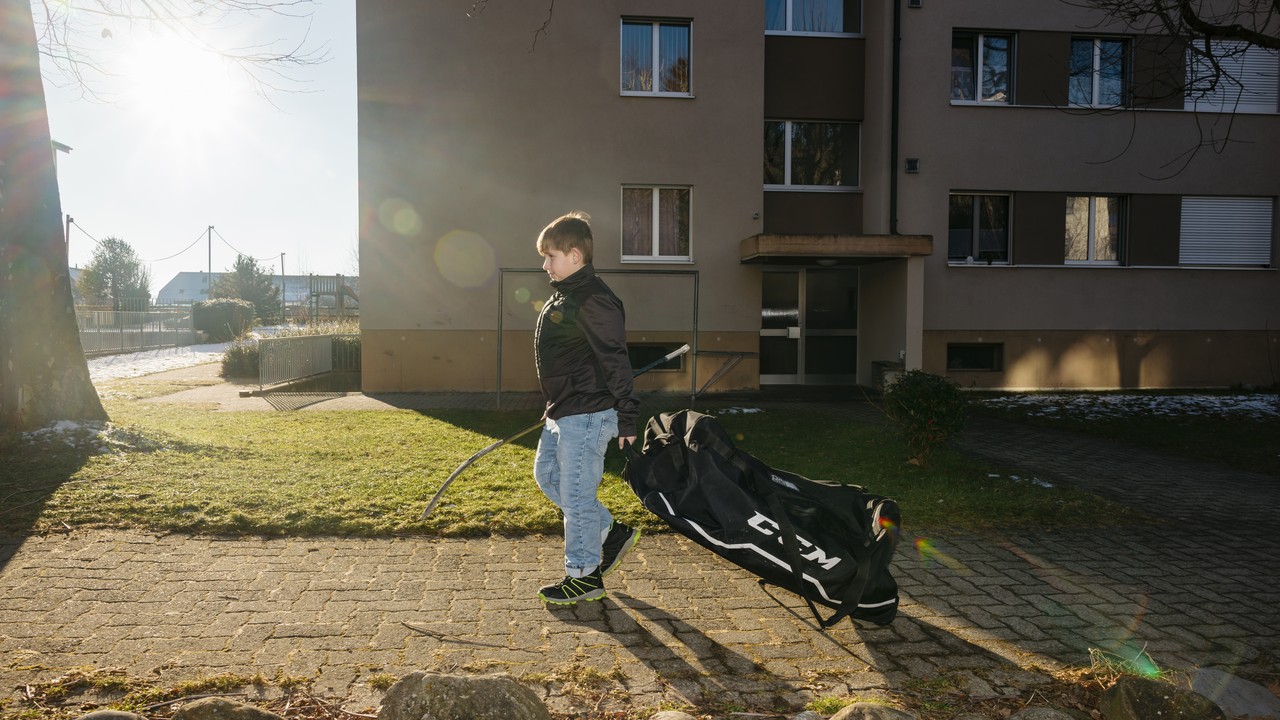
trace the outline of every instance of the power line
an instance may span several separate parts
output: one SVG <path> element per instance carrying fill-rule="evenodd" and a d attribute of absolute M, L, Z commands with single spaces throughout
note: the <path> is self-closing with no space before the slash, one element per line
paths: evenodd
<path fill-rule="evenodd" d="M 255 258 L 246 253 L 239 250 L 233 246 L 214 228 L 213 231 L 226 246 L 234 251 L 241 256 L 248 257 L 256 262 L 263 262 L 277 258 L 279 255 L 275 255 L 264 258 Z"/>
<path fill-rule="evenodd" d="M 201 233 L 184 249 L 173 255 L 166 257 L 148 261 L 149 262 L 160 262 L 169 260 L 177 257 L 189 250 L 205 236 L 205 231 L 201 231 Z"/>
<path fill-rule="evenodd" d="M 100 242 L 97 238 L 90 234 L 86 231 L 72 218 L 68 220 L 69 224 L 76 227 L 80 232 L 88 237 L 96 243 Z"/>

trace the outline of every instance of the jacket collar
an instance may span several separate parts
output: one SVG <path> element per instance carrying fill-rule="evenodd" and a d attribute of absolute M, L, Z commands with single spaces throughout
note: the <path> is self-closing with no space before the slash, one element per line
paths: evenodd
<path fill-rule="evenodd" d="M 583 286 L 591 281 L 596 275 L 594 267 L 592 263 L 588 263 L 568 277 L 560 281 L 551 281 L 550 284 L 555 290 L 563 292 L 570 292 Z"/>

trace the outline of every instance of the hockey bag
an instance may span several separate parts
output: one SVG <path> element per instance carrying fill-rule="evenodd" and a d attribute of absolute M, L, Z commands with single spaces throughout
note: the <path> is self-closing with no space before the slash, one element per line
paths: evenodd
<path fill-rule="evenodd" d="M 771 467 L 736 447 L 716 418 L 687 409 L 652 417 L 645 428 L 642 451 L 629 448 L 623 476 L 645 507 L 686 537 L 761 578 L 761 584 L 774 584 L 802 596 L 821 628 L 831 627 L 847 616 L 885 626 L 897 615 L 898 587 L 888 568 L 898 541 L 900 514 L 895 501 L 867 493 L 861 487 L 813 480 Z M 816 604 L 836 610 L 824 620 Z"/>

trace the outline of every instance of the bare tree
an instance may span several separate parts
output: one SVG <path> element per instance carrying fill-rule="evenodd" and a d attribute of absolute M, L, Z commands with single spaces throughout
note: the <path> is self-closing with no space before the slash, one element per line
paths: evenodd
<path fill-rule="evenodd" d="M 52 143 L 41 76 L 41 59 L 83 81 L 87 70 L 101 71 L 82 43 L 96 19 L 119 18 L 130 22 L 162 26 L 197 46 L 237 62 L 258 80 L 260 90 L 268 90 L 292 68 L 323 61 L 323 54 L 304 52 L 298 44 L 279 51 L 267 46 L 221 47 L 201 31 L 234 14 L 275 13 L 306 17 L 311 0 L 94 0 L 76 4 L 39 0 L 40 23 L 30 0 L 0 0 L 0 87 L 6 88 L 4 102 L 0 102 L 0 432 L 40 427 L 57 419 L 102 421 L 108 419 L 91 381 L 76 325 Z"/>
<path fill-rule="evenodd" d="M 1260 51 L 1280 52 L 1280 0 L 1061 0 L 1068 4 L 1098 12 L 1099 25 L 1119 25 L 1140 36 L 1163 39 L 1165 45 L 1157 50 L 1182 55 L 1186 64 L 1174 75 L 1157 78 L 1156 86 L 1165 90 L 1142 99 L 1147 103 L 1186 98 L 1198 112 L 1194 119 L 1195 139 L 1168 161 L 1154 179 L 1164 179 L 1182 173 L 1202 150 L 1220 153 L 1239 140 L 1233 137 L 1234 122 L 1252 80 L 1243 72 L 1247 57 Z"/>
<path fill-rule="evenodd" d="M 1275 0 L 1065 0 L 1070 4 L 1094 9 L 1104 14 L 1107 19 L 1118 22 L 1135 31 L 1179 37 L 1198 47 L 1192 52 L 1202 52 L 1209 58 L 1214 52 L 1208 41 L 1215 39 L 1239 40 L 1252 46 L 1280 50 L 1280 3 Z"/>

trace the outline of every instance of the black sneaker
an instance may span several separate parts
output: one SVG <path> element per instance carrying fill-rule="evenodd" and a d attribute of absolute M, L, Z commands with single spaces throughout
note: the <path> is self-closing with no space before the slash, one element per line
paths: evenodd
<path fill-rule="evenodd" d="M 639 530 L 628 526 L 620 522 L 615 521 L 611 526 L 602 547 L 601 577 L 606 576 L 615 570 L 627 554 L 633 549 L 641 534 Z"/>
<path fill-rule="evenodd" d="M 540 588 L 538 597 L 546 603 L 561 605 L 572 605 L 580 601 L 593 601 L 603 599 L 606 595 L 601 575 L 598 568 L 595 572 L 580 578 L 567 576 L 560 582 Z"/>

